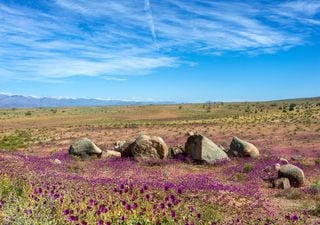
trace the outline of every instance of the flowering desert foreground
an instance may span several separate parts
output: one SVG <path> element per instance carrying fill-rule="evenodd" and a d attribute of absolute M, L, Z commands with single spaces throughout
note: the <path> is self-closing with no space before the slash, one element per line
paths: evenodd
<path fill-rule="evenodd" d="M 0 224 L 9 225 L 90 224 L 94 225 L 117 224 L 246 224 L 320 224 L 320 98 L 254 103 L 216 103 L 177 105 L 64 108 L 0 109 Z M 221 160 L 211 163 L 192 159 L 183 150 L 190 135 L 201 134 L 218 145 L 228 153 L 232 138 L 236 136 L 253 144 L 260 152 L 259 157 L 229 156 L 230 160 Z M 182 154 L 170 155 L 166 159 L 138 160 L 133 157 L 120 157 L 111 154 L 103 158 L 104 153 L 113 152 L 117 142 L 134 140 L 142 134 L 161 137 L 171 151 L 179 148 Z M 275 188 L 272 182 L 277 178 L 277 170 L 275 165 L 281 166 L 291 164 L 303 170 L 305 178 L 302 187 L 283 187 Z M 103 152 L 102 157 L 81 157 L 69 154 L 69 147 L 78 140 L 86 137 L 93 141 Z"/>

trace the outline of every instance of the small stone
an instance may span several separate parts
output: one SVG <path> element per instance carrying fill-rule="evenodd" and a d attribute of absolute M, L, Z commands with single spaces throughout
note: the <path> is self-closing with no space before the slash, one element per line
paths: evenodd
<path fill-rule="evenodd" d="M 101 157 L 104 158 L 121 158 L 121 153 L 117 151 L 112 150 L 108 150 L 103 152 Z"/>
<path fill-rule="evenodd" d="M 62 162 L 58 159 L 54 159 L 53 162 L 53 164 L 62 164 Z"/>
<path fill-rule="evenodd" d="M 193 136 L 194 134 L 194 132 L 190 131 L 191 132 L 187 132 L 187 136 Z"/>
<path fill-rule="evenodd" d="M 275 188 L 282 189 L 289 189 L 291 187 L 290 182 L 288 178 L 278 178 L 280 179 L 276 179 L 273 184 L 274 189 Z"/>
<path fill-rule="evenodd" d="M 277 163 L 274 165 L 274 169 L 277 171 L 279 171 L 281 166 L 279 163 Z"/>
<path fill-rule="evenodd" d="M 279 158 L 279 161 L 283 164 L 289 164 L 288 160 L 284 158 L 280 157 L 282 158 Z"/>

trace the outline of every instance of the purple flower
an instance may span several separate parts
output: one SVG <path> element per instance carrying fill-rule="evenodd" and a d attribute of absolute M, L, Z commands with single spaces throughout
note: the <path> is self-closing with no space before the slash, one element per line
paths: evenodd
<path fill-rule="evenodd" d="M 104 221 L 103 223 L 103 220 L 99 220 L 97 223 L 97 225 L 103 225 Z"/>
<path fill-rule="evenodd" d="M 78 217 L 76 216 L 70 215 L 68 219 L 69 219 L 70 222 L 73 222 L 78 220 Z"/>
<path fill-rule="evenodd" d="M 66 215 L 70 214 L 70 210 L 68 209 L 67 209 L 63 211 L 63 214 Z"/>
<path fill-rule="evenodd" d="M 176 215 L 175 211 L 173 210 L 171 210 L 170 214 L 173 219 Z"/>
<path fill-rule="evenodd" d="M 138 206 L 138 204 L 137 203 L 133 203 L 132 205 L 132 209 L 136 209 Z"/>
<path fill-rule="evenodd" d="M 291 221 L 294 222 L 298 220 L 298 216 L 295 214 L 289 214 L 291 215 L 287 215 L 286 218 L 286 219 Z"/>

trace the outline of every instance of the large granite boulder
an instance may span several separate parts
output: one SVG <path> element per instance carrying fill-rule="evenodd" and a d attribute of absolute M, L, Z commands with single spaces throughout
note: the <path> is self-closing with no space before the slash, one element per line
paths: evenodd
<path fill-rule="evenodd" d="M 161 137 L 144 135 L 140 135 L 130 146 L 131 153 L 136 160 L 152 160 L 165 159 L 169 156 L 169 151 L 168 147 Z"/>
<path fill-rule="evenodd" d="M 229 153 L 233 156 L 248 157 L 257 158 L 259 155 L 259 150 L 252 144 L 246 141 L 240 139 L 236 137 L 233 137 L 232 141 L 231 141 Z"/>
<path fill-rule="evenodd" d="M 303 170 L 296 166 L 291 164 L 285 164 L 287 165 L 282 165 L 279 169 L 278 174 L 278 178 L 288 178 L 292 187 L 300 187 L 304 184 L 305 176 Z"/>
<path fill-rule="evenodd" d="M 69 154 L 79 156 L 82 158 L 85 158 L 89 156 L 95 156 L 100 157 L 102 153 L 102 150 L 95 145 L 90 139 L 86 138 L 83 138 L 75 142 L 70 146 L 69 150 Z"/>
<path fill-rule="evenodd" d="M 226 153 L 213 142 L 209 139 L 202 135 L 198 134 L 191 136 L 187 139 L 187 141 L 185 145 L 185 150 L 186 154 L 192 158 L 194 160 L 200 161 L 204 161 L 209 163 L 213 163 L 219 161 L 227 160 L 229 159 Z"/>

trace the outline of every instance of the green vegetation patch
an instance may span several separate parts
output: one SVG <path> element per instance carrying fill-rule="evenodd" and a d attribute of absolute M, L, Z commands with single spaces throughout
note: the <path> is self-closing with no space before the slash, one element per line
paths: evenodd
<path fill-rule="evenodd" d="M 9 150 L 9 151 L 16 150 L 20 148 L 27 148 L 32 140 L 32 135 L 30 131 L 24 130 L 17 130 L 13 133 L 8 135 L 6 135 L 0 138 L 0 149 Z"/>

